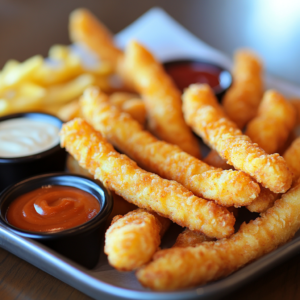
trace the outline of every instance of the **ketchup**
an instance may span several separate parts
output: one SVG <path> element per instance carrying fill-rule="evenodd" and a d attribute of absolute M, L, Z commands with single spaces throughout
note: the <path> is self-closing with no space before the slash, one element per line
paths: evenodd
<path fill-rule="evenodd" d="M 191 84 L 196 83 L 206 83 L 217 93 L 229 87 L 231 83 L 230 74 L 222 68 L 212 64 L 204 62 L 188 60 L 184 60 L 180 61 L 177 61 L 165 63 L 164 66 L 166 71 L 173 80 L 177 87 L 182 91 L 186 88 Z"/>
<path fill-rule="evenodd" d="M 96 216 L 100 210 L 100 205 L 98 200 L 93 196 L 87 192 L 73 187 L 63 186 L 45 186 L 27 193 L 15 199 L 9 207 L 6 216 L 8 222 L 12 225 L 21 229 L 37 232 L 56 232 L 75 227 L 84 223 L 85 223 Z"/>

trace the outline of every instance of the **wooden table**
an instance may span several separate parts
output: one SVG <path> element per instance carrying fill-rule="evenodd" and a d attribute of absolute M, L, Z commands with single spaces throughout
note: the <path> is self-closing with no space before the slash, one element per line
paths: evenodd
<path fill-rule="evenodd" d="M 0 248 L 0 300 L 18 299 L 45 300 L 64 300 L 68 299 L 77 300 L 87 300 L 91 298 L 66 284 Z M 224 300 L 235 300 L 239 299 L 248 300 L 252 299 L 259 300 L 293 300 L 300 299 L 300 256 L 291 259 L 287 262 L 237 291 L 221 299 Z"/>

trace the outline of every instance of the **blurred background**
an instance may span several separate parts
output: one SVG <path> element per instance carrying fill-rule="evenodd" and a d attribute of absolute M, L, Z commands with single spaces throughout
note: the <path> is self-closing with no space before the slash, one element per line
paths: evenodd
<path fill-rule="evenodd" d="M 47 55 L 48 50 L 52 44 L 69 44 L 68 31 L 68 15 L 74 8 L 85 7 L 91 10 L 113 33 L 117 33 L 127 26 L 152 7 L 157 6 L 161 7 L 176 20 L 195 35 L 210 45 L 232 57 L 234 50 L 241 47 L 250 47 L 260 54 L 264 61 L 267 72 L 275 76 L 300 85 L 300 0 L 184 0 L 89 0 L 0 0 L 0 38 L 1 42 L 0 55 L 0 68 L 4 65 L 5 61 L 12 58 L 22 61 L 31 56 L 37 54 Z"/>

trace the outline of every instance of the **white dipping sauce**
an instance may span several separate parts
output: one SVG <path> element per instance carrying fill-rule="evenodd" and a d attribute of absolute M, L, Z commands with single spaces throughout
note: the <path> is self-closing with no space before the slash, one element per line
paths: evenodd
<path fill-rule="evenodd" d="M 44 122 L 34 120 L 27 118 L 16 118 L 0 122 L 0 157 L 20 157 L 27 156 L 39 153 L 49 149 L 55 146 L 59 143 L 59 128 L 52 124 Z"/>

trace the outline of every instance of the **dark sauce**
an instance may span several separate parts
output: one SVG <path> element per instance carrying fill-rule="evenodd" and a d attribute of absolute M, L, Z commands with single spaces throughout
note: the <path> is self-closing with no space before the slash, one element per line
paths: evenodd
<path fill-rule="evenodd" d="M 179 61 L 174 61 L 165 63 L 164 67 L 166 71 L 173 80 L 177 87 L 182 91 L 186 88 L 191 84 L 196 83 L 205 83 L 209 85 L 214 91 L 216 95 L 219 99 L 223 96 L 225 92 L 230 86 L 232 82 L 232 78 L 229 72 L 223 68 L 213 64 L 205 62 L 200 61 L 186 60 L 181 60 Z"/>

